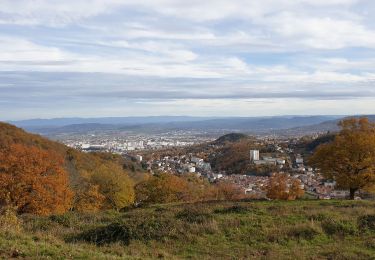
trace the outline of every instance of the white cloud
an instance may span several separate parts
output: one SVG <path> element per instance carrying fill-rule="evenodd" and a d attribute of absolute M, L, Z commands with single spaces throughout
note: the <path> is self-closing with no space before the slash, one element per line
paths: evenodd
<path fill-rule="evenodd" d="M 364 26 L 353 21 L 344 20 L 327 17 L 304 17 L 300 15 L 296 15 L 291 13 L 282 13 L 267 21 L 266 20 L 267 26 L 272 27 L 273 30 L 285 40 L 295 45 L 301 44 L 300 45 L 313 48 L 324 49 L 336 49 L 353 46 L 362 47 L 367 47 L 372 48 L 375 44 L 375 31 L 369 30 Z"/>
<path fill-rule="evenodd" d="M 67 72 L 82 75 L 81 82 L 58 79 L 51 77 L 39 79 L 41 87 L 57 84 L 69 92 L 76 86 L 76 93 L 95 94 L 98 88 L 110 97 L 117 93 L 139 98 L 139 92 L 134 92 L 131 87 L 143 90 L 150 99 L 154 92 L 157 100 L 175 98 L 181 103 L 183 98 L 221 98 L 226 102 L 253 97 L 257 99 L 283 97 L 287 96 L 324 99 L 331 95 L 338 99 L 360 92 L 373 96 L 372 84 L 375 80 L 375 21 L 370 12 L 375 6 L 371 0 L 268 0 L 258 1 L 236 0 L 231 1 L 221 0 L 193 1 L 159 0 L 150 1 L 90 0 L 60 1 L 38 0 L 3 0 L 0 4 L 0 26 L 2 30 L 0 37 L 0 72 L 24 71 L 39 76 L 38 72 L 58 77 Z M 22 88 L 22 84 L 10 77 L 2 89 L 8 89 L 12 86 Z M 121 84 L 109 77 L 103 80 L 96 73 L 114 76 L 120 75 L 125 83 Z M 91 73 L 98 82 L 85 82 L 85 73 Z M 39 89 L 36 96 L 49 95 L 47 87 L 45 93 Z M 129 79 L 137 82 L 130 86 L 125 84 Z M 208 107 L 215 107 L 214 103 L 206 102 Z M 12 97 L 16 97 L 17 93 L 11 91 Z M 51 93 L 50 98 L 61 93 Z M 233 104 L 232 109 L 241 109 Z M 0 104 L 6 101 L 0 97 Z"/>

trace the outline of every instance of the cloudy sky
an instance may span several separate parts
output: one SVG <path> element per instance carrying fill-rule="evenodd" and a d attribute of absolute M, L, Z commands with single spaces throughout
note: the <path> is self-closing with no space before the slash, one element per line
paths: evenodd
<path fill-rule="evenodd" d="M 341 114 L 375 114 L 375 1 L 371 0 L 198 0 L 156 0 L 152 1 L 132 0 L 0 0 L 0 120 L 81 116 L 86 117 L 152 115 L 243 116 L 272 115 Z"/>

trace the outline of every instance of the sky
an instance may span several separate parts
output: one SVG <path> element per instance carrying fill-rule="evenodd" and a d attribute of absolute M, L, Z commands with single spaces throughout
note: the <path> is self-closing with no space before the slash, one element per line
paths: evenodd
<path fill-rule="evenodd" d="M 369 0 L 195 0 L 136 0 L 0 0 L 0 120 L 12 120 L 34 118 L 177 115 L 208 116 L 238 116 L 375 114 L 375 1 Z"/>

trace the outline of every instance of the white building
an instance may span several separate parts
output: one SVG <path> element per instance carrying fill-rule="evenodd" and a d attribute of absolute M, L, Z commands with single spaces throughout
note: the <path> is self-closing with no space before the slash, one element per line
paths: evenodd
<path fill-rule="evenodd" d="M 188 172 L 190 173 L 194 173 L 196 170 L 197 169 L 193 166 L 191 165 L 187 167 Z"/>
<path fill-rule="evenodd" d="M 196 164 L 204 162 L 204 160 L 200 158 L 194 157 L 192 157 L 191 160 L 191 162 L 196 163 Z"/>
<path fill-rule="evenodd" d="M 296 159 L 296 164 L 303 164 L 304 162 L 303 158 L 299 156 L 297 156 Z"/>
<path fill-rule="evenodd" d="M 259 150 L 250 150 L 250 160 L 251 162 L 258 161 L 259 159 Z"/>
<path fill-rule="evenodd" d="M 277 164 L 282 165 L 284 165 L 286 163 L 285 159 L 277 159 Z"/>
<path fill-rule="evenodd" d="M 276 165 L 276 161 L 270 160 L 254 160 L 253 163 L 257 165 Z"/>

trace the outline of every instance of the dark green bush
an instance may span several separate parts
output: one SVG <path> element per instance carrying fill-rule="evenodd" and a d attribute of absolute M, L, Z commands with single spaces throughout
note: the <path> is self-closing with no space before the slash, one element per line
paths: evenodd
<path fill-rule="evenodd" d="M 375 250 L 375 238 L 373 237 L 369 238 L 368 237 L 365 241 L 365 243 L 366 247 L 370 249 Z"/>
<path fill-rule="evenodd" d="M 365 215 L 358 218 L 358 225 L 359 229 L 363 230 L 367 230 L 366 229 L 371 231 L 375 231 L 375 215 Z"/>
<path fill-rule="evenodd" d="M 198 223 L 200 224 L 211 221 L 213 219 L 213 215 L 207 210 L 203 208 L 199 207 L 199 208 L 193 206 L 191 207 L 187 207 L 178 213 L 176 214 L 176 218 L 179 219 L 183 220 L 190 223 Z"/>
<path fill-rule="evenodd" d="M 326 234 L 331 235 L 338 235 L 340 236 L 353 235 L 357 233 L 357 229 L 355 225 L 352 222 L 343 220 L 325 219 L 322 223 L 322 227 Z"/>
<path fill-rule="evenodd" d="M 310 240 L 314 239 L 315 236 L 321 233 L 315 227 L 308 225 L 300 225 L 294 227 L 289 230 L 288 235 L 289 238 L 299 239 Z"/>
<path fill-rule="evenodd" d="M 49 219 L 53 222 L 55 222 L 65 227 L 69 227 L 71 226 L 73 222 L 71 218 L 72 217 L 67 214 L 63 214 L 65 215 L 53 215 L 49 216 Z"/>
<path fill-rule="evenodd" d="M 213 212 L 215 213 L 222 214 L 232 214 L 230 213 L 239 214 L 244 214 L 249 212 L 249 209 L 246 207 L 238 205 L 235 205 L 233 206 L 221 209 L 217 209 Z"/>
<path fill-rule="evenodd" d="M 124 226 L 119 223 L 114 223 L 104 227 L 97 228 L 84 232 L 76 237 L 74 238 L 77 240 L 82 240 L 88 242 L 94 243 L 98 245 L 117 242 L 122 242 L 127 245 L 129 244 L 131 237 L 131 233 L 128 227 Z"/>
<path fill-rule="evenodd" d="M 318 214 L 313 214 L 308 216 L 309 221 L 310 220 L 319 221 L 323 221 L 327 219 L 329 217 L 326 214 L 322 213 L 316 213 Z"/>
<path fill-rule="evenodd" d="M 183 227 L 180 222 L 174 220 L 161 217 L 157 218 L 154 216 L 145 217 L 143 218 L 136 218 L 121 220 L 115 223 L 110 224 L 106 226 L 93 229 L 84 232 L 74 238 L 76 240 L 81 240 L 94 243 L 99 245 L 117 242 L 121 242 L 128 245 L 131 240 L 138 240 L 146 242 L 146 241 L 155 240 L 164 241 L 170 238 L 175 238 L 184 231 Z"/>
<path fill-rule="evenodd" d="M 52 221 L 51 221 L 49 217 L 39 216 L 41 217 L 36 217 L 33 215 L 25 215 L 21 217 L 24 223 L 26 223 L 25 226 L 26 229 L 32 232 L 39 231 L 47 231 L 56 228 L 57 224 Z"/>

